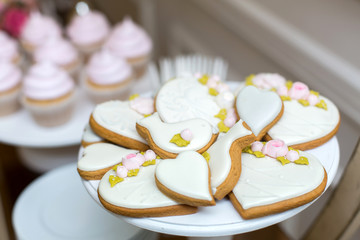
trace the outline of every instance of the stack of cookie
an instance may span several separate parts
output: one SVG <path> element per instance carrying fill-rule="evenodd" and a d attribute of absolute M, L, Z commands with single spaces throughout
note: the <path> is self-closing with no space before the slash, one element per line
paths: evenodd
<path fill-rule="evenodd" d="M 303 83 L 287 81 L 278 74 L 265 74 L 251 75 L 234 94 L 228 85 L 215 76 L 197 74 L 193 76 L 172 79 L 165 83 L 153 98 L 134 95 L 127 101 L 109 101 L 97 105 L 92 113 L 83 138 L 84 152 L 78 163 L 78 171 L 85 180 L 99 180 L 98 195 L 103 206 L 114 213 L 132 217 L 155 217 L 191 214 L 197 212 L 199 206 L 216 206 L 216 201 L 228 196 L 234 207 L 244 219 L 249 219 L 274 214 L 306 204 L 321 195 L 327 183 L 327 173 L 317 158 L 304 151 L 321 145 L 335 135 L 340 123 L 340 114 L 336 107 L 330 100 L 311 90 Z"/>

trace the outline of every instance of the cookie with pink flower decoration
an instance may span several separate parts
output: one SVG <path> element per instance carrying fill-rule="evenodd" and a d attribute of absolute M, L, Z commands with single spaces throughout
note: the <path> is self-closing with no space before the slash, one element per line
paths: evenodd
<path fill-rule="evenodd" d="M 191 119 L 174 123 L 167 123 L 162 121 L 158 113 L 156 112 L 148 117 L 138 120 L 136 124 L 136 130 L 147 142 L 151 149 L 155 151 L 161 158 L 175 158 L 180 153 L 186 151 L 196 151 L 203 154 L 214 142 L 217 138 L 218 134 L 217 130 L 212 127 L 207 121 L 199 118 Z"/>
<path fill-rule="evenodd" d="M 282 139 L 288 145 L 301 150 L 306 150 L 314 148 L 321 145 L 331 139 L 336 133 L 339 127 L 341 119 L 339 111 L 334 103 L 329 99 L 312 90 L 305 84 L 301 82 L 293 82 L 287 80 L 279 74 L 267 73 L 262 73 L 255 75 L 250 75 L 246 80 L 245 85 L 252 85 L 258 88 L 274 91 L 281 97 L 284 105 L 284 113 L 280 120 L 269 130 L 265 136 L 265 140 L 278 139 Z"/>
<path fill-rule="evenodd" d="M 320 196 L 324 190 L 327 182 L 327 174 L 324 168 L 318 159 L 312 155 L 287 146 L 283 140 L 272 140 L 267 142 L 255 142 L 244 149 L 241 155 L 242 161 L 242 172 L 238 181 L 229 196 L 232 203 L 235 208 L 244 219 L 250 219 L 264 216 L 285 211 L 308 203 Z"/>
<path fill-rule="evenodd" d="M 158 188 L 155 182 L 155 171 L 160 164 L 165 161 L 158 158 L 152 150 L 148 150 L 145 152 L 137 153 L 135 152 L 122 156 L 122 161 L 106 173 L 101 179 L 98 188 L 98 196 L 101 203 L 108 210 L 121 215 L 132 217 L 157 217 L 192 214 L 196 212 L 198 208 L 179 203 L 161 192 Z M 117 159 L 121 158 L 118 154 Z"/>
<path fill-rule="evenodd" d="M 100 180 L 105 173 L 111 169 L 116 165 L 122 162 L 127 155 L 134 154 L 138 153 L 138 151 L 124 148 L 113 144 L 107 143 L 95 143 L 84 148 L 82 156 L 78 161 L 77 169 L 81 177 L 87 180 Z"/>
<path fill-rule="evenodd" d="M 130 98 L 130 101 L 109 101 L 96 105 L 90 117 L 89 123 L 94 133 L 108 141 L 119 145 L 125 147 L 142 151 L 146 151 L 149 147 L 145 139 L 140 136 L 136 130 L 136 122 L 154 112 L 153 100 L 151 98 L 141 97 Z"/>

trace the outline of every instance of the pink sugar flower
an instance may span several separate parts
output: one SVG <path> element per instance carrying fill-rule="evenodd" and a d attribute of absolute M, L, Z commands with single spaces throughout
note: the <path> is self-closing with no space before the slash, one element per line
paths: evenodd
<path fill-rule="evenodd" d="M 303 99 L 307 99 L 310 93 L 309 89 L 307 85 L 301 82 L 294 82 L 292 86 L 288 93 L 291 98 L 296 100 Z"/>
<path fill-rule="evenodd" d="M 288 152 L 288 148 L 282 140 L 271 140 L 266 143 L 262 149 L 262 153 L 268 156 L 275 158 L 279 157 L 286 156 L 287 152 Z"/>

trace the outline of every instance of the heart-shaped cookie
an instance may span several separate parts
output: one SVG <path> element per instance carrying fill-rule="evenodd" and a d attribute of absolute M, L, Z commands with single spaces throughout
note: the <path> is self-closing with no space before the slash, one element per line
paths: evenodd
<path fill-rule="evenodd" d="M 179 203 L 183 203 L 192 206 L 204 206 L 215 205 L 210 186 L 210 171 L 206 160 L 202 155 L 194 151 L 187 151 L 179 154 L 176 159 L 168 159 L 161 161 L 157 167 L 155 174 L 156 183 L 159 189 L 165 194 Z"/>
<path fill-rule="evenodd" d="M 262 90 L 257 88 L 253 86 L 247 86 L 241 90 L 237 96 L 236 101 L 236 109 L 239 116 L 249 127 L 256 137 L 256 140 L 260 140 L 266 133 L 280 118 L 283 113 L 283 105 L 280 97 L 275 93 L 271 91 Z"/>
<path fill-rule="evenodd" d="M 130 107 L 129 101 L 120 101 L 111 101 L 105 102 L 96 106 L 90 117 L 90 121 L 89 122 L 92 129 L 96 134 L 105 139 L 109 141 L 128 148 L 135 149 L 142 151 L 146 151 L 149 147 L 144 139 L 137 133 L 136 128 L 136 121 L 143 118 L 144 116 L 140 114 Z"/>
<path fill-rule="evenodd" d="M 202 153 L 208 149 L 212 143 L 216 140 L 218 133 L 207 121 L 199 118 L 173 123 L 166 123 L 161 120 L 157 112 L 152 115 L 137 121 L 136 128 L 139 134 L 145 139 L 146 139 L 150 147 L 163 159 L 170 158 L 175 158 L 180 153 L 186 151 L 195 151 Z"/>
<path fill-rule="evenodd" d="M 301 104 L 296 100 L 284 101 L 284 113 L 280 120 L 270 129 L 265 137 L 266 140 L 277 139 L 282 139 L 288 145 L 301 150 L 308 150 L 319 146 L 326 142 L 336 134 L 340 124 L 340 114 L 335 104 L 328 99 L 322 96 L 318 97 L 325 102 L 327 106 L 327 110 L 313 106 L 305 106 Z"/>
<path fill-rule="evenodd" d="M 306 158 L 309 164 L 304 166 L 304 161 L 297 162 L 286 162 L 285 158 L 276 159 L 272 157 L 266 156 L 258 157 L 253 154 L 246 153 L 242 153 L 242 172 L 239 180 L 230 194 L 230 199 L 234 206 L 243 218 L 247 219 L 259 217 L 288 210 L 305 204 L 317 198 L 324 191 L 327 181 L 327 175 L 325 170 L 319 161 L 313 156 L 307 153 L 299 151 L 300 157 Z"/>
<path fill-rule="evenodd" d="M 127 154 L 139 152 L 136 150 L 132 150 L 117 146 L 113 144 L 107 143 L 96 143 L 89 146 L 84 149 L 83 155 L 78 161 L 77 169 L 81 177 L 87 180 L 97 180 L 101 179 L 104 174 L 114 166 L 122 161 L 122 157 L 126 156 Z"/>
<path fill-rule="evenodd" d="M 136 176 L 127 177 L 122 181 L 112 186 L 109 180 L 113 177 L 116 177 L 117 172 L 113 170 L 107 172 L 100 181 L 98 189 L 98 194 L 100 201 L 105 208 L 117 214 L 132 217 L 157 217 L 181 215 L 192 214 L 197 212 L 197 208 L 177 203 L 173 200 L 162 193 L 157 187 L 155 183 L 155 177 L 154 177 L 156 166 L 163 160 L 157 159 L 156 164 L 140 168 Z"/>
<path fill-rule="evenodd" d="M 200 118 L 209 122 L 215 129 L 220 120 L 214 116 L 220 111 L 220 107 L 216 102 L 215 97 L 209 94 L 209 88 L 205 85 L 202 84 L 194 77 L 189 76 L 170 80 L 162 86 L 156 96 L 156 109 L 160 117 L 164 122 L 171 123 L 188 120 L 189 119 Z"/>

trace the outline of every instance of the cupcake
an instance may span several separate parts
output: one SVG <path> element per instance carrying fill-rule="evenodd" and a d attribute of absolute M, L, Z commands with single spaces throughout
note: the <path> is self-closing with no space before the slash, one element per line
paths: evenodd
<path fill-rule="evenodd" d="M 34 119 L 39 125 L 48 127 L 62 125 L 70 119 L 72 113 L 75 97 L 75 84 L 67 72 L 50 62 L 43 62 L 34 65 L 30 68 L 27 75 L 25 76 L 23 86 L 23 95 L 21 100 L 23 105 L 30 113 Z"/>
<path fill-rule="evenodd" d="M 20 55 L 17 42 L 6 34 L 5 32 L 1 31 L 0 32 L 0 61 L 4 61 L 11 62 L 15 64 L 19 65 L 21 61 L 21 55 Z"/>
<path fill-rule="evenodd" d="M 115 26 L 108 40 L 105 45 L 107 49 L 119 57 L 125 58 L 132 66 L 134 70 L 136 77 L 139 78 L 146 72 L 146 68 L 150 58 L 152 49 L 152 43 L 151 39 L 145 31 L 141 27 L 136 24 L 127 16 L 123 21 Z"/>
<path fill-rule="evenodd" d="M 22 73 L 19 67 L 10 62 L 4 61 L 0 61 L 0 116 L 4 116 L 16 112 L 20 107 L 18 99 L 20 93 Z"/>
<path fill-rule="evenodd" d="M 38 12 L 32 12 L 29 17 L 24 26 L 20 37 L 23 48 L 28 52 L 31 53 L 39 46 L 43 44 L 47 41 L 49 37 L 59 37 L 62 35 L 62 31 L 60 25 L 53 19 Z"/>
<path fill-rule="evenodd" d="M 129 95 L 128 90 L 130 86 L 133 79 L 133 72 L 131 66 L 123 59 L 115 56 L 105 49 L 102 50 L 92 55 L 85 69 L 85 76 L 83 80 L 83 85 L 90 98 L 96 103 L 116 99 L 126 99 Z"/>
<path fill-rule="evenodd" d="M 67 34 L 74 45 L 82 52 L 88 55 L 100 49 L 107 38 L 110 31 L 110 25 L 104 14 L 97 11 L 90 11 L 83 15 L 77 15 L 72 19 L 67 28 Z"/>
<path fill-rule="evenodd" d="M 75 77 L 78 69 L 81 65 L 81 59 L 79 54 L 76 48 L 67 40 L 61 37 L 52 37 L 46 41 L 43 45 L 39 46 L 34 52 L 33 57 L 34 62 L 41 62 L 48 61 L 53 63 L 59 66 L 64 69 L 70 74 Z"/>

